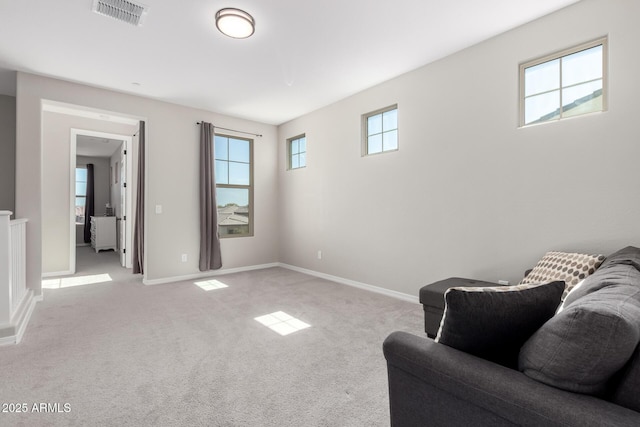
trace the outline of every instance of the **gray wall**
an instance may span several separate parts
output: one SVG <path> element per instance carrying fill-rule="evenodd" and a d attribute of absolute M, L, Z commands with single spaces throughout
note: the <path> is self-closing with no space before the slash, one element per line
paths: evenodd
<path fill-rule="evenodd" d="M 281 262 L 417 296 L 420 286 L 452 275 L 515 282 L 548 250 L 579 251 L 607 254 L 629 244 L 640 246 L 640 142 L 640 129 L 637 125 L 637 95 L 640 91 L 638 46 L 640 2 L 628 0 L 585 0 L 560 11 L 295 120 L 279 127 L 280 252 Z M 518 128 L 518 67 L 520 63 L 609 34 L 609 111 L 528 128 Z M 399 110 L 399 151 L 361 158 L 360 115 L 397 103 Z M 307 138 L 307 168 L 286 172 L 286 139 L 304 133 Z M 323 250 L 323 260 L 317 260 L 317 250 Z"/>
<path fill-rule="evenodd" d="M 0 210 L 6 210 L 15 211 L 15 170 L 16 136 L 16 98 L 12 96 L 0 95 Z"/>

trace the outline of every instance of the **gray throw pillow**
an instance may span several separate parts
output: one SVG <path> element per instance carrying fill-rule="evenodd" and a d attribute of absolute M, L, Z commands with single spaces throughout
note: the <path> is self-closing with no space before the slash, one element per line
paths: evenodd
<path fill-rule="evenodd" d="M 587 295 L 573 302 L 552 318 L 534 334 L 521 349 L 519 359 L 519 369 L 526 375 L 543 383 L 573 392 L 592 394 L 599 394 L 606 391 L 608 380 L 626 364 L 640 341 L 640 286 L 611 285 Z M 632 267 L 628 274 L 638 274 L 636 283 L 640 284 L 640 273 Z"/>
<path fill-rule="evenodd" d="M 438 333 L 435 340 L 440 343 L 511 368 L 517 368 L 519 349 L 528 338 L 553 315 L 558 305 L 565 286 L 564 282 L 558 281 L 546 284 L 487 287 L 456 287 L 448 289 L 445 293 L 445 308 Z"/>

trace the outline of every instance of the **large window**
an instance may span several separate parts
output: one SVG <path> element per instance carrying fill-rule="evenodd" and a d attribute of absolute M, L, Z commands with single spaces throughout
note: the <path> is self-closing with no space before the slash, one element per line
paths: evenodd
<path fill-rule="evenodd" d="M 287 140 L 288 148 L 288 169 L 295 169 L 302 168 L 306 167 L 306 135 L 301 135 Z"/>
<path fill-rule="evenodd" d="M 85 220 L 86 199 L 87 177 L 87 171 L 86 167 L 76 167 L 75 206 L 75 218 L 76 224 L 84 224 Z"/>
<path fill-rule="evenodd" d="M 363 115 L 363 154 L 368 155 L 397 150 L 398 148 L 398 113 L 397 104 L 389 107 Z"/>
<path fill-rule="evenodd" d="M 219 233 L 221 237 L 253 236 L 253 220 L 252 207 L 253 191 L 252 168 L 252 140 L 215 134 L 214 143 L 216 190 L 216 197 L 218 212 Z"/>
<path fill-rule="evenodd" d="M 606 67 L 607 47 L 606 38 L 595 41 L 520 65 L 520 90 L 521 94 L 520 119 L 520 125 L 528 125 L 557 120 L 593 112 L 604 111 L 606 107 Z"/>

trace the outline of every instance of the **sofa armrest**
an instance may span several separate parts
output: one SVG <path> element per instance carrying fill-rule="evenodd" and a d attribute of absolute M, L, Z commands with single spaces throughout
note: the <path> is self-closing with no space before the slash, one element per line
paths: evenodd
<path fill-rule="evenodd" d="M 471 425 L 592 426 L 610 425 L 623 426 L 640 426 L 640 414 L 596 397 L 572 393 L 548 386 L 531 379 L 521 373 L 424 338 L 402 332 L 394 332 L 384 341 L 383 348 L 388 367 L 391 426 L 427 425 Z"/>

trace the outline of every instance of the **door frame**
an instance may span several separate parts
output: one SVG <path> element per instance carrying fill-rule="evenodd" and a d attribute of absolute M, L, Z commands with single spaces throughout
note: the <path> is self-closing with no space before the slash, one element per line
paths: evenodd
<path fill-rule="evenodd" d="M 125 222 L 125 248 L 130 249 L 125 258 L 126 263 L 125 268 L 131 268 L 132 264 L 132 252 L 133 244 L 132 231 L 133 213 L 132 206 L 133 180 L 132 163 L 130 155 L 133 145 L 133 136 L 129 135 L 117 134 L 91 130 L 71 128 L 70 137 L 70 181 L 69 185 L 70 207 L 70 245 L 69 250 L 70 268 L 71 274 L 76 274 L 76 234 L 75 211 L 75 175 L 77 151 L 77 137 L 80 135 L 119 140 L 122 140 L 125 145 L 127 151 L 126 178 L 127 187 L 126 196 L 126 211 L 124 214 L 128 218 Z"/>

